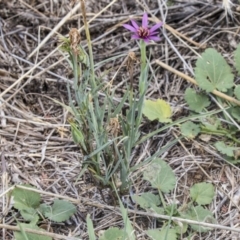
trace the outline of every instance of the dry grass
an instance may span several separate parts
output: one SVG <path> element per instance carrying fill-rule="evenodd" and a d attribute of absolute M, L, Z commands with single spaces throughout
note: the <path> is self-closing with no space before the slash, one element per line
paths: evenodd
<path fill-rule="evenodd" d="M 80 180 L 78 176 L 82 168 L 82 157 L 77 146 L 72 141 L 67 120 L 69 112 L 46 97 L 50 97 L 67 104 L 67 96 L 66 81 L 72 82 L 72 74 L 67 62 L 57 49 L 59 35 L 66 36 L 72 27 L 83 29 L 78 3 L 72 5 L 66 0 L 52 1 L 30 1 L 26 0 L 14 1 L 1 0 L 0 5 L 0 109 L 1 176 L 2 174 L 0 208 L 1 224 L 1 239 L 13 239 L 13 233 L 10 226 L 15 226 L 19 217 L 5 191 L 9 191 L 14 184 L 27 183 L 37 187 L 45 202 L 51 202 L 55 197 L 67 198 L 78 206 L 78 213 L 64 224 L 46 223 L 52 227 L 56 240 L 61 235 L 68 239 L 80 238 L 88 239 L 86 227 L 86 214 L 90 214 L 97 233 L 112 226 L 123 227 L 121 215 L 113 203 L 110 190 L 103 190 L 107 202 L 103 201 L 97 188 L 86 173 Z M 231 63 L 231 55 L 240 39 L 239 28 L 240 14 L 233 6 L 231 15 L 227 17 L 220 1 L 210 5 L 209 1 L 172 1 L 168 7 L 162 0 L 131 0 L 125 1 L 87 0 L 87 12 L 93 43 L 93 48 L 97 73 L 104 76 L 103 80 L 107 82 L 114 78 L 113 85 L 119 88 L 116 98 L 120 98 L 125 88 L 119 83 L 129 80 L 124 67 L 119 67 L 129 51 L 135 51 L 138 57 L 139 52 L 135 41 L 129 41 L 130 35 L 120 26 L 131 17 L 140 18 L 145 9 L 152 17 L 152 21 L 159 19 L 164 20 L 167 24 L 163 30 L 163 40 L 159 43 L 150 44 L 148 49 L 151 53 L 153 78 L 148 90 L 148 98 L 163 98 L 170 103 L 174 111 L 174 119 L 188 115 L 188 110 L 183 99 L 184 90 L 191 84 L 155 64 L 155 60 L 158 59 L 185 74 L 193 76 L 193 67 L 198 54 L 202 52 L 204 46 L 217 48 Z M 213 212 L 218 224 L 214 230 L 207 234 L 196 235 L 194 239 L 239 239 L 239 210 L 238 203 L 239 197 L 240 169 L 236 166 L 232 166 L 225 162 L 223 158 L 217 154 L 211 146 L 198 139 L 194 141 L 183 140 L 162 155 L 174 170 L 178 178 L 176 191 L 166 196 L 168 203 L 176 199 L 180 205 L 188 201 L 189 189 L 193 183 L 205 181 L 212 182 L 216 188 L 216 198 L 208 208 Z M 141 145 L 135 150 L 132 164 L 138 163 L 172 140 L 179 136 L 178 128 L 172 128 Z M 154 214 L 140 213 L 129 199 L 131 195 L 125 195 L 123 201 L 129 209 L 129 215 L 134 225 L 137 239 L 149 239 L 143 231 L 158 225 Z M 139 193 L 150 190 L 149 185 L 140 178 L 142 168 L 132 174 L 133 186 L 131 191 Z M 150 132 L 159 127 L 154 123 L 148 124 L 143 129 L 143 134 Z M 101 62 L 112 57 L 116 57 L 115 61 Z M 137 85 L 137 69 L 133 76 Z M 83 45 L 86 44 L 84 34 L 82 33 Z"/>

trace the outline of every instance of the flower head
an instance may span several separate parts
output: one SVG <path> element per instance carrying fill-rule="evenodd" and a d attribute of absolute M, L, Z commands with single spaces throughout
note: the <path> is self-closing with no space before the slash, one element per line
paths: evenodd
<path fill-rule="evenodd" d="M 161 38 L 157 36 L 158 32 L 158 30 L 163 24 L 164 23 L 160 22 L 156 24 L 150 28 L 148 26 L 148 18 L 147 13 L 144 13 L 142 19 L 142 26 L 138 26 L 138 24 L 133 20 L 131 20 L 131 24 L 133 25 L 127 24 L 123 24 L 123 28 L 124 27 L 129 30 L 133 33 L 132 38 L 135 39 L 142 39 L 146 42 L 149 42 L 150 40 L 159 41 L 160 39 Z"/>

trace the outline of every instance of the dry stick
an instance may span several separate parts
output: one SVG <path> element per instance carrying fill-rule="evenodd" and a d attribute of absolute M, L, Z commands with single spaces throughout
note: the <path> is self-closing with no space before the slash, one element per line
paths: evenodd
<path fill-rule="evenodd" d="M 155 213 L 146 212 L 138 211 L 127 209 L 128 213 L 138 214 L 144 216 L 159 218 L 163 219 L 168 220 L 183 222 L 191 224 L 196 224 L 200 226 L 210 227 L 210 228 L 226 230 L 240 233 L 240 228 L 234 228 L 223 226 L 218 224 L 214 224 L 192 220 L 169 216 L 167 215 L 163 215 Z M 76 204 L 80 204 L 80 199 L 76 199 L 56 194 L 31 188 L 26 187 L 19 185 L 15 186 L 13 186 L 3 193 L 0 196 L 1 197 L 11 191 L 16 187 L 18 188 L 27 190 L 59 198 L 65 199 L 72 202 Z M 99 203 L 89 202 L 89 199 L 81 198 L 82 202 L 83 203 L 90 206 L 94 206 L 99 208 L 112 210 L 116 212 L 117 214 L 121 215 L 121 211 L 119 207 L 115 207 L 106 205 Z M 14 230 L 15 227 L 8 225 L 6 225 L 0 224 L 0 227 L 5 227 L 5 228 Z M 74 240 L 77 238 L 70 238 L 72 237 L 64 238 L 62 235 L 62 238 L 70 240 Z M 26 232 L 35 231 L 30 229 L 28 231 L 26 228 Z M 45 234 L 44 232 L 40 232 L 39 234 Z"/>
<path fill-rule="evenodd" d="M 38 47 L 33 50 L 33 52 L 26 58 L 28 59 L 34 55 L 37 51 L 39 51 L 40 48 L 52 37 L 65 22 L 79 9 L 80 5 L 79 3 L 71 10 L 70 11 L 55 27 L 43 40 L 38 46 Z"/>
<path fill-rule="evenodd" d="M 80 8 L 80 3 L 76 3 L 78 4 L 65 16 L 51 32 L 45 38 L 32 53 L 28 56 L 28 59 L 36 53 L 52 36 L 72 15 Z M 118 0 L 114 0 L 110 3 L 104 8 L 99 12 L 92 18 L 88 21 L 88 24 L 92 22 L 94 20 Z M 83 30 L 84 27 L 82 27 L 81 26 L 80 31 Z"/>
<path fill-rule="evenodd" d="M 82 240 L 79 238 L 67 236 L 62 235 L 49 232 L 45 231 L 37 230 L 28 228 L 24 228 L 24 231 L 30 233 L 39 234 L 37 235 L 42 235 L 54 238 L 54 239 L 58 239 L 75 240 Z M 5 229 L 16 231 L 21 231 L 20 227 L 8 225 L 6 224 L 0 224 L 0 228 Z"/>
<path fill-rule="evenodd" d="M 156 60 L 156 63 L 161 66 L 175 74 L 184 79 L 198 86 L 198 85 L 195 79 L 194 79 L 179 71 L 160 61 L 161 60 Z M 240 106 L 240 101 L 225 94 L 216 90 L 213 90 L 212 93 L 219 97 L 220 97 L 228 101 L 236 104 Z"/>
<path fill-rule="evenodd" d="M 79 9 L 80 4 L 78 3 L 76 7 L 71 11 L 71 15 L 70 13 L 64 17 L 61 21 L 52 31 L 38 46 L 29 56 L 28 58 L 31 56 L 43 46 L 47 41 L 62 25 L 77 9 L 77 6 Z M 58 47 L 55 49 L 42 60 L 31 68 L 29 71 L 22 76 L 16 81 L 8 88 L 3 92 L 0 95 L 0 99 L 15 86 L 20 82 L 27 76 L 43 62 L 48 58 L 56 51 L 58 50 Z M 87 22 L 89 23 L 91 22 L 95 19 L 102 13 L 105 11 L 118 0 L 114 0 L 99 12 L 92 18 Z M 81 30 L 84 28 L 82 27 L 79 29 Z M 1 108 L 1 104 L 0 106 Z"/>

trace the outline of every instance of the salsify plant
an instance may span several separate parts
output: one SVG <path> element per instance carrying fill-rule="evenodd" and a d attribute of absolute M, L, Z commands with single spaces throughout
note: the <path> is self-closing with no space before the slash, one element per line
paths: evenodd
<path fill-rule="evenodd" d="M 97 77 L 94 71 L 94 64 L 89 31 L 85 15 L 83 13 L 83 17 L 88 46 L 88 54 L 81 45 L 80 35 L 77 29 L 70 29 L 69 38 L 63 39 L 62 49 L 67 53 L 74 73 L 73 88 L 73 94 L 69 83 L 68 86 L 69 104 L 72 117 L 69 121 L 74 142 L 80 146 L 83 157 L 83 171 L 88 169 L 90 173 L 98 184 L 102 187 L 112 187 L 117 186 L 121 193 L 129 187 L 129 174 L 131 171 L 131 158 L 132 152 L 139 140 L 140 136 L 140 126 L 142 119 L 144 101 L 148 83 L 148 68 L 146 56 L 146 43 L 151 40 L 161 40 L 156 36 L 158 28 L 163 24 L 161 22 L 148 29 L 148 23 L 147 14 L 143 14 L 142 26 L 138 27 L 137 23 L 132 20 L 133 27 L 127 24 L 123 26 L 134 33 L 134 39 L 140 39 L 141 65 L 140 69 L 139 86 L 137 90 L 134 90 L 132 82 L 128 83 L 124 94 L 120 102 L 114 101 L 115 90 L 111 88 L 111 84 L 107 84 Z M 129 56 L 127 69 L 131 72 L 135 63 L 132 52 Z M 126 103 L 129 104 L 125 113 L 123 116 L 122 111 Z M 99 97 L 99 91 L 102 91 L 104 97 Z M 81 12 L 85 12 L 83 7 Z"/>

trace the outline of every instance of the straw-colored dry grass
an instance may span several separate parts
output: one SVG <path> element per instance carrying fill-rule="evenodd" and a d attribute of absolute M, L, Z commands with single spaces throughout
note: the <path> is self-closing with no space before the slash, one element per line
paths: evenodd
<path fill-rule="evenodd" d="M 72 80 L 72 72 L 67 62 L 57 49 L 59 35 L 67 35 L 70 28 L 74 27 L 83 30 L 78 0 L 75 6 L 66 0 L 53 1 L 3 0 L 0 3 L 0 118 L 1 173 L 2 177 L 1 188 L 0 213 L 1 239 L 13 239 L 13 233 L 10 226 L 15 226 L 20 215 L 14 210 L 7 194 L 2 194 L 15 184 L 26 183 L 33 185 L 40 191 L 45 202 L 50 202 L 55 198 L 67 198 L 78 206 L 78 211 L 69 221 L 59 224 L 47 222 L 52 227 L 56 240 L 61 235 L 68 239 L 80 238 L 87 239 L 86 216 L 89 212 L 94 223 L 96 233 L 112 226 L 123 227 L 123 222 L 119 209 L 115 208 L 110 190 L 104 190 L 105 203 L 97 187 L 87 173 L 79 179 L 78 176 L 82 168 L 82 157 L 77 146 L 72 141 L 67 120 L 69 116 L 67 110 L 49 99 L 50 97 L 67 104 L 66 82 Z M 188 109 L 183 98 L 184 90 L 191 84 L 155 64 L 156 58 L 185 74 L 192 76 L 194 64 L 198 53 L 202 52 L 204 46 L 213 47 L 219 51 L 231 62 L 231 55 L 240 39 L 239 30 L 240 15 L 236 7 L 232 7 L 232 17 L 226 16 L 221 2 L 210 3 L 209 1 L 169 1 L 168 7 L 162 0 L 98 0 L 87 0 L 87 16 L 90 23 L 95 61 L 96 63 L 121 54 L 126 55 L 115 60 L 96 65 L 96 74 L 104 76 L 103 80 L 107 82 L 113 78 L 115 72 L 119 71 L 113 82 L 114 86 L 118 86 L 117 98 L 121 97 L 124 86 L 120 82 L 129 80 L 125 67 L 118 69 L 130 50 L 140 55 L 135 41 L 130 41 L 130 35 L 120 25 L 133 17 L 140 18 L 145 9 L 152 17 L 152 22 L 157 18 L 165 21 L 162 42 L 150 44 L 148 48 L 151 53 L 151 70 L 154 76 L 147 93 L 148 98 L 163 98 L 171 104 L 174 114 L 173 118 L 178 119 L 188 115 Z M 216 188 L 216 196 L 214 202 L 207 208 L 213 212 L 218 224 L 214 230 L 207 234 L 198 235 L 193 239 L 240 239 L 240 235 L 236 232 L 239 226 L 239 210 L 237 198 L 240 180 L 240 171 L 238 167 L 227 164 L 221 156 L 216 153 L 210 142 L 206 143 L 198 139 L 190 141 L 184 139 L 169 149 L 162 156 L 174 170 L 178 180 L 176 191 L 166 196 L 168 203 L 176 199 L 180 205 L 188 201 L 189 189 L 193 183 L 205 181 L 212 182 Z M 139 163 L 145 158 L 180 135 L 178 128 L 172 128 L 154 137 L 138 147 L 133 154 L 134 161 Z M 149 239 L 143 231 L 158 225 L 153 214 L 144 215 L 129 199 L 131 195 L 125 195 L 122 200 L 127 208 L 136 232 L 136 239 Z M 148 184 L 141 179 L 141 168 L 130 176 L 133 181 L 132 191 L 138 193 L 151 190 Z M 155 123 L 149 123 L 142 126 L 143 134 L 153 131 L 159 126 Z M 134 77 L 137 85 L 138 69 L 137 65 Z M 84 34 L 82 32 L 82 45 L 86 44 Z"/>

